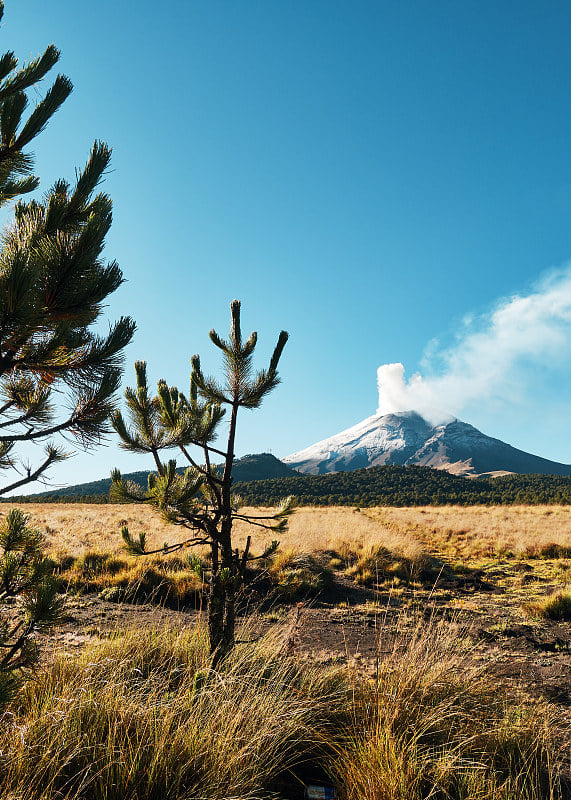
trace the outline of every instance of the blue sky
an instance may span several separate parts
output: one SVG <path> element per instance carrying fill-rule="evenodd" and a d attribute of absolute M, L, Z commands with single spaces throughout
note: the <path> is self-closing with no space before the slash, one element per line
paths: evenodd
<path fill-rule="evenodd" d="M 85 160 L 94 139 L 101 138 L 114 147 L 113 168 L 104 185 L 114 199 L 114 220 L 106 255 L 119 261 L 127 281 L 108 306 L 110 320 L 125 312 L 137 319 L 138 331 L 127 352 L 125 382 L 134 382 L 132 362 L 145 357 L 151 376 L 187 388 L 191 354 L 199 352 L 207 369 L 215 371 L 218 361 L 207 334 L 211 327 L 227 332 L 231 299 L 242 299 L 244 328 L 258 330 L 260 365 L 267 360 L 280 329 L 291 332 L 281 366 L 283 383 L 258 411 L 243 413 L 237 444 L 238 454 L 270 450 L 281 457 L 356 423 L 378 408 L 376 372 L 380 364 L 401 362 L 408 377 L 418 371 L 437 381 L 479 337 L 487 335 L 499 310 L 512 309 L 514 300 L 542 294 L 547 275 L 557 268 L 561 293 L 566 293 L 571 247 L 570 5 L 557 2 L 337 2 L 333 0 L 149 2 L 7 0 L 0 42 L 25 60 L 53 41 L 62 51 L 61 68 L 74 82 L 74 92 L 35 145 L 37 168 L 44 190 L 58 177 L 70 177 Z M 571 326 L 566 307 L 553 323 L 558 336 L 528 358 L 523 346 L 470 397 L 440 397 L 440 405 L 490 434 L 545 457 L 571 463 L 569 348 Z M 60 483 L 99 478 L 116 465 L 129 472 L 147 463 L 110 446 L 64 463 L 52 476 Z M 539 332 L 552 323 L 543 307 Z M 487 365 L 473 362 L 470 368 L 482 376 Z M 519 338 L 517 324 L 505 336 Z"/>

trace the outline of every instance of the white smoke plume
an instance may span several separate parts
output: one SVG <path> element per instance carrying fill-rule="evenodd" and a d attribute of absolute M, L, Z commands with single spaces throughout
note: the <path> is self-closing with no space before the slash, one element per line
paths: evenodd
<path fill-rule="evenodd" d="M 405 381 L 403 364 L 383 364 L 378 368 L 379 414 L 414 410 L 434 422 L 440 422 L 460 413 L 463 408 L 475 401 L 511 401 L 522 396 L 534 368 L 561 366 L 568 357 L 571 343 L 571 265 L 564 269 L 551 274 L 535 287 L 533 292 L 525 296 L 516 295 L 499 302 L 493 311 L 464 321 L 453 345 L 445 350 L 433 350 L 425 360 L 425 375 L 416 374 Z M 435 360 L 439 362 L 440 369 L 433 368 Z"/>

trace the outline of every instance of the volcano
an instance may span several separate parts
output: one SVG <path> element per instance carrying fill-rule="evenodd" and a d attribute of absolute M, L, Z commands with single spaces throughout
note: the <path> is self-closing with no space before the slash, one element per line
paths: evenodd
<path fill-rule="evenodd" d="M 571 475 L 571 466 L 530 454 L 483 433 L 471 425 L 456 418 L 435 426 L 413 410 L 372 416 L 344 431 L 282 459 L 284 463 L 302 473 L 316 475 L 383 465 L 417 465 L 443 469 L 456 474 L 470 476 L 492 473 L 540 473 L 566 476 Z"/>

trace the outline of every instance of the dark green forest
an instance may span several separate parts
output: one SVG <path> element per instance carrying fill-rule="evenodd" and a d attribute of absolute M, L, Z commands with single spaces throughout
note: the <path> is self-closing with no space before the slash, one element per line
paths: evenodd
<path fill-rule="evenodd" d="M 108 502 L 108 497 L 111 484 L 110 476 L 99 480 L 54 489 L 17 498 L 19 502 L 102 503 Z M 233 471 L 234 480 L 243 482 L 287 477 L 299 474 L 287 466 L 273 455 L 268 453 L 246 455 L 234 462 Z M 125 480 L 138 484 L 143 487 L 147 486 L 149 470 L 142 470 L 122 475 Z M 177 472 L 182 475 L 185 471 L 185 467 L 178 467 Z"/>
<path fill-rule="evenodd" d="M 318 476 L 307 476 L 236 484 L 235 489 L 245 505 L 274 505 L 285 496 L 294 495 L 299 505 L 406 506 L 435 505 L 556 504 L 571 504 L 571 478 L 539 474 L 518 474 L 486 479 L 464 478 L 427 467 L 382 466 L 348 472 L 341 472 Z"/>
<path fill-rule="evenodd" d="M 475 479 L 453 476 L 446 472 L 426 467 L 382 466 L 348 472 L 332 473 L 320 476 L 295 476 L 259 480 L 237 481 L 233 488 L 244 505 L 276 506 L 285 496 L 293 495 L 299 505 L 404 506 L 437 505 L 571 504 L 571 478 L 540 474 L 517 474 L 493 478 Z M 106 491 L 85 491 L 83 485 L 49 494 L 6 499 L 10 502 L 87 502 L 104 503 L 109 501 Z M 146 473 L 140 473 L 141 482 L 146 481 Z"/>

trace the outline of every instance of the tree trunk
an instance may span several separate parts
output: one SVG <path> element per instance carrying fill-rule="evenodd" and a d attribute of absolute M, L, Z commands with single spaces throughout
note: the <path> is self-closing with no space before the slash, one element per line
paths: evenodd
<path fill-rule="evenodd" d="M 208 608 L 208 621 L 210 648 L 214 666 L 218 665 L 229 653 L 235 645 L 235 608 L 236 590 L 239 579 L 239 568 L 235 561 L 232 549 L 232 510 L 231 499 L 232 471 L 238 404 L 236 400 L 232 405 L 225 465 L 222 482 L 220 507 L 221 515 L 219 531 L 211 538 L 216 540 L 216 565 L 214 561 L 214 549 L 212 550 L 213 558 L 213 569 Z M 218 554 L 220 559 L 218 568 Z"/>
<path fill-rule="evenodd" d="M 224 657 L 223 646 L 225 638 L 224 634 L 225 600 L 225 589 L 219 573 L 212 575 L 208 600 L 207 612 L 208 622 L 209 648 L 215 665 Z"/>
<path fill-rule="evenodd" d="M 212 574 L 208 607 L 208 623 L 210 652 L 213 657 L 214 667 L 223 660 L 233 648 L 235 639 L 235 607 L 237 574 L 231 547 L 231 518 L 222 521 L 221 530 L 223 542 L 220 548 L 220 568 Z"/>
<path fill-rule="evenodd" d="M 230 652 L 234 646 L 235 636 L 235 589 L 233 577 L 221 579 L 218 575 L 213 577 L 210 588 L 210 593 L 208 603 L 208 627 L 210 652 L 213 658 L 213 666 L 217 666 Z"/>

